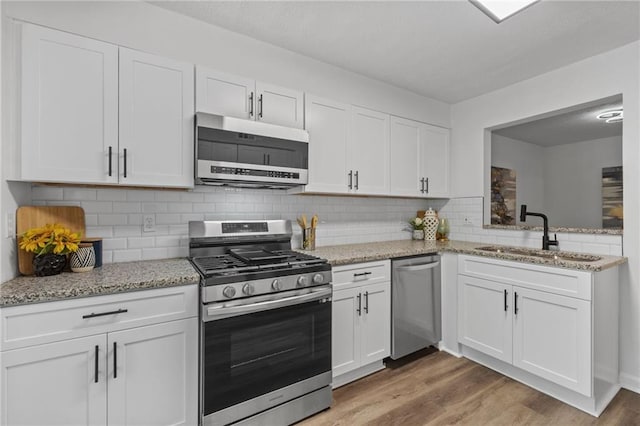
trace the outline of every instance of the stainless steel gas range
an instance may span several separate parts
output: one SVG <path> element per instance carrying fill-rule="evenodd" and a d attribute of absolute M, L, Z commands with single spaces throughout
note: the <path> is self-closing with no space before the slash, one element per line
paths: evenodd
<path fill-rule="evenodd" d="M 201 275 L 201 349 L 200 378 L 202 425 L 244 424 L 290 424 L 329 407 L 331 402 L 331 265 L 325 260 L 291 250 L 291 225 L 289 221 L 201 221 L 189 223 L 190 259 Z"/>

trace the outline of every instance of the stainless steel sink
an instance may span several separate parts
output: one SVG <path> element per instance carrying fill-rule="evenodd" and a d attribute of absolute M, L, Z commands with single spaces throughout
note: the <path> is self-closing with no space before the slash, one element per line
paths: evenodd
<path fill-rule="evenodd" d="M 515 255 L 535 257 L 551 260 L 560 260 L 578 262 L 593 262 L 601 260 L 602 257 L 593 255 L 574 253 L 538 250 L 519 247 L 499 246 L 486 246 L 482 247 L 478 247 L 477 250 L 495 253 L 501 253 Z"/>

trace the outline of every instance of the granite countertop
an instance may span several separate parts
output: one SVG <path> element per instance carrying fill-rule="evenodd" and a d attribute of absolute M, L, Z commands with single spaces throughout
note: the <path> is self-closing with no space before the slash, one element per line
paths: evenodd
<path fill-rule="evenodd" d="M 480 256 L 492 258 L 558 267 L 577 270 L 594 271 L 599 271 L 625 263 L 628 258 L 617 256 L 596 255 L 601 259 L 587 262 L 571 260 L 571 257 L 589 255 L 562 251 L 546 251 L 517 247 L 511 247 L 513 249 L 531 252 L 531 255 L 486 251 L 477 248 L 489 246 L 502 249 L 509 249 L 510 247 L 483 243 L 460 241 L 449 241 L 443 242 L 429 241 L 399 240 L 393 241 L 353 244 L 319 247 L 314 251 L 307 253 L 327 259 L 334 266 L 379 260 L 398 257 L 447 252 Z M 554 254 L 563 255 L 567 258 L 562 259 L 553 257 Z M 545 257 L 534 256 L 536 254 L 544 255 Z"/>
<path fill-rule="evenodd" d="M 81 273 L 65 272 L 61 274 L 47 277 L 22 276 L 0 284 L 0 307 L 52 301 L 73 298 L 112 294 L 122 292 L 175 286 L 199 283 L 200 276 L 186 258 L 172 259 L 106 264 L 89 272 Z"/>

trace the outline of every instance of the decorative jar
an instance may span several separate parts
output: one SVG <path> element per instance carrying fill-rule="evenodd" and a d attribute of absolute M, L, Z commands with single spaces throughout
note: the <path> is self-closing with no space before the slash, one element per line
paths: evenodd
<path fill-rule="evenodd" d="M 450 231 L 449 221 L 445 218 L 440 218 L 439 221 L 437 229 L 437 234 L 436 236 L 437 240 L 443 241 L 447 241 L 448 239 L 448 235 Z"/>
<path fill-rule="evenodd" d="M 438 218 L 437 213 L 431 208 L 425 212 L 424 219 L 424 239 L 426 240 L 435 241 L 436 237 L 436 234 L 438 226 Z"/>
<path fill-rule="evenodd" d="M 86 272 L 90 271 L 94 268 L 95 264 L 95 252 L 92 243 L 80 243 L 77 251 L 71 254 L 70 259 L 70 267 L 73 272 Z"/>

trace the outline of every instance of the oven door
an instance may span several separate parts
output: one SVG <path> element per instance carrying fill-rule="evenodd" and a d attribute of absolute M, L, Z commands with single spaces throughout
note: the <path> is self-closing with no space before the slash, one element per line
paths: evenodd
<path fill-rule="evenodd" d="M 217 304 L 203 305 L 202 351 L 202 406 L 204 419 L 203 424 L 228 424 L 331 384 L 331 285 Z"/>

